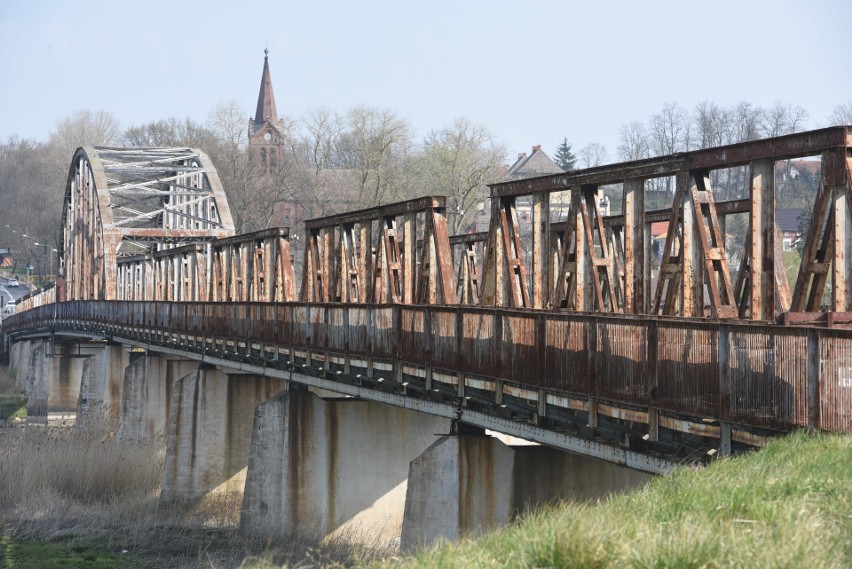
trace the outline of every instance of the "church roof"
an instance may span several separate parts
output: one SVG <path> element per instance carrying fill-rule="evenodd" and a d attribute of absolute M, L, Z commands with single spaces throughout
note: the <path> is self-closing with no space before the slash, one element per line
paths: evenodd
<path fill-rule="evenodd" d="M 268 48 L 265 52 L 264 64 L 255 117 L 254 122 L 255 130 L 259 127 L 267 120 L 275 125 L 278 125 L 279 119 L 276 108 L 268 60 Z"/>

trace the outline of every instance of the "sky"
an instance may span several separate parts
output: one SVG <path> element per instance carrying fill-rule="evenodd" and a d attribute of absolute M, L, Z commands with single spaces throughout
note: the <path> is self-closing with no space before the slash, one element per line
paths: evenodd
<path fill-rule="evenodd" d="M 765 107 L 778 101 L 804 107 L 809 114 L 808 128 L 824 126 L 835 105 L 852 101 L 852 78 L 848 40 L 852 16 L 852 2 L 845 0 L 584 1 L 354 1 L 148 0 L 141 2 L 78 0 L 0 0 L 0 142 L 13 135 L 45 141 L 58 121 L 82 109 L 111 112 L 124 128 L 174 116 L 204 122 L 218 104 L 235 100 L 249 117 L 255 110 L 265 47 L 268 51 L 278 113 L 297 118 L 320 106 L 342 112 L 361 104 L 395 111 L 410 121 L 419 137 L 462 116 L 488 126 L 511 156 L 540 144 L 551 156 L 564 137 L 575 151 L 594 141 L 605 145 L 614 161 L 621 124 L 646 120 L 670 101 L 690 109 L 703 100 L 727 106 L 744 100 Z"/>

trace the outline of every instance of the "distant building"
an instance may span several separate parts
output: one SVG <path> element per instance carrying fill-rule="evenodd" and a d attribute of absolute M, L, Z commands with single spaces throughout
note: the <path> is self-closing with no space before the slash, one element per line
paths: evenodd
<path fill-rule="evenodd" d="M 248 148 L 253 165 L 267 178 L 266 182 L 273 184 L 281 183 L 286 151 L 285 127 L 278 114 L 273 89 L 268 59 L 268 48 L 266 50 L 255 116 L 248 121 Z M 287 226 L 294 230 L 298 219 L 297 214 L 298 204 L 293 202 L 284 202 L 276 205 L 273 224 Z"/>
<path fill-rule="evenodd" d="M 784 251 L 790 251 L 794 249 L 795 241 L 800 237 L 799 226 L 799 219 L 802 213 L 802 209 L 776 209 L 776 226 L 782 235 L 782 247 Z"/>
<path fill-rule="evenodd" d="M 563 173 L 564 171 L 542 150 L 540 145 L 532 146 L 532 151 L 529 156 L 525 153 L 520 153 L 515 163 L 510 166 L 506 172 L 504 179 L 509 180 L 514 180 L 549 175 Z"/>
<path fill-rule="evenodd" d="M 249 119 L 248 134 L 249 148 L 252 156 L 268 175 L 274 175 L 279 164 L 285 147 L 284 132 L 284 126 L 279 117 L 277 112 L 268 60 L 268 48 L 265 53 L 263 70 L 255 117 Z"/>

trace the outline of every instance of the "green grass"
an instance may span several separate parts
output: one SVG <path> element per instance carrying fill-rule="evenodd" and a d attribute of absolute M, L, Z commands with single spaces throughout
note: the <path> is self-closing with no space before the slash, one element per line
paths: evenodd
<path fill-rule="evenodd" d="M 5 535 L 0 541 L 0 567 L 12 569 L 48 569 L 53 568 L 74 569 L 118 569 L 135 567 L 130 560 L 119 552 L 110 551 L 100 546 L 73 536 L 68 536 L 48 542 L 27 542 L 15 541 Z"/>
<path fill-rule="evenodd" d="M 8 368 L 4 366 L 0 366 L 0 421 L 5 420 L 13 420 L 17 418 L 26 418 L 27 414 L 27 401 L 25 396 L 16 389 L 15 384 L 15 380 L 9 372 Z"/>
<path fill-rule="evenodd" d="M 704 470 L 681 469 L 670 476 L 659 478 L 642 490 L 595 505 L 563 505 L 534 513 L 509 527 L 475 541 L 467 540 L 420 552 L 416 557 L 381 562 L 376 567 L 555 567 L 664 569 L 669 568 L 777 567 L 846 568 L 852 565 L 852 436 L 810 436 L 798 432 L 758 452 L 736 458 L 719 460 Z"/>
<path fill-rule="evenodd" d="M 27 399 L 23 395 L 15 394 L 0 394 L 0 420 L 13 420 L 17 418 L 24 419 L 27 415 Z"/>

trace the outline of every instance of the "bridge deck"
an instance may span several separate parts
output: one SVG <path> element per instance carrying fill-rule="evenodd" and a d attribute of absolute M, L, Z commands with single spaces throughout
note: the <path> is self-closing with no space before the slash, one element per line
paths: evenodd
<path fill-rule="evenodd" d="M 326 374 L 379 378 L 400 390 L 457 394 L 484 392 L 485 398 L 499 404 L 507 394 L 528 405 L 531 411 L 546 417 L 548 404 L 582 407 L 584 411 L 610 413 L 631 421 L 650 424 L 656 412 L 710 427 L 719 420 L 748 428 L 786 431 L 798 427 L 812 427 L 830 431 L 852 432 L 852 339 L 844 331 L 750 322 L 478 308 L 474 307 L 292 303 L 196 303 L 72 301 L 33 308 L 10 319 L 6 332 L 78 331 L 147 341 L 259 363 L 285 355 L 293 362 L 296 357 Z M 708 435 L 718 434 L 718 425 Z"/>

